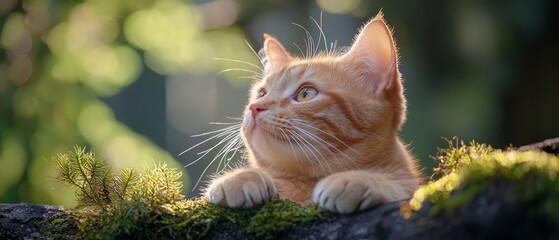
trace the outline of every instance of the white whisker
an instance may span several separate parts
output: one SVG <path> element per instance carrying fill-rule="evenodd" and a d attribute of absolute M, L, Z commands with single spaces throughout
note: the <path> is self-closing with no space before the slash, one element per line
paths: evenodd
<path fill-rule="evenodd" d="M 241 76 L 237 78 L 242 79 L 247 79 L 253 80 L 257 80 L 261 79 L 257 76 Z"/>
<path fill-rule="evenodd" d="M 213 58 L 216 60 L 228 61 L 232 62 L 241 63 L 251 66 L 261 71 L 263 71 L 263 69 L 261 67 L 249 62 L 241 60 L 225 58 Z"/>
<path fill-rule="evenodd" d="M 241 123 L 241 125 L 244 119 L 240 117 L 225 117 L 230 120 L 235 120 L 240 122 L 236 122 L 238 123 Z"/>
<path fill-rule="evenodd" d="M 330 149 L 331 148 L 335 149 L 337 151 L 345 157 L 349 159 L 350 160 L 352 160 L 352 158 L 351 158 L 344 153 L 344 152 L 340 150 L 329 142 L 306 130 L 305 129 L 294 126 L 296 128 L 300 131 L 306 134 L 312 139 L 316 141 L 316 142 L 320 144 L 324 147 L 331 153 L 332 153 Z"/>
<path fill-rule="evenodd" d="M 279 129 L 281 133 L 285 138 L 288 142 L 292 151 L 294 157 L 296 157 L 296 153 L 292 143 L 292 137 L 290 138 L 288 134 L 281 128 L 283 127 L 278 127 L 278 129 Z M 297 158 L 296 159 L 297 161 Z"/>
<path fill-rule="evenodd" d="M 335 41 L 330 43 L 330 50 L 329 55 L 333 55 L 337 52 L 336 51 L 335 49 L 337 48 L 337 40 Z"/>
<path fill-rule="evenodd" d="M 297 133 L 297 131 L 289 131 L 294 137 L 300 140 L 302 144 L 306 147 L 315 158 L 316 161 L 313 161 L 309 158 L 308 158 L 310 163 L 316 165 L 317 163 L 322 170 L 324 173 L 325 171 L 325 170 L 321 160 L 316 154 L 315 151 L 318 152 L 324 159 L 324 157 L 320 151 L 315 147 L 302 136 Z M 305 150 L 303 149 L 302 149 L 303 151 Z M 313 149 L 310 148 L 312 147 Z M 314 148 L 314 152 L 313 150 Z"/>
<path fill-rule="evenodd" d="M 230 134 L 230 132 L 223 132 L 209 138 L 200 142 L 189 148 L 185 150 L 180 153 L 179 152 L 179 156 L 183 155 L 184 153 L 188 152 L 193 149 L 205 143 L 214 139 L 216 139 L 224 136 Z M 200 136 L 199 134 L 198 136 Z"/>
<path fill-rule="evenodd" d="M 206 166 L 202 172 L 202 173 L 198 179 L 193 187 L 193 189 L 196 189 L 201 180 L 211 165 L 212 165 L 213 161 L 212 159 L 212 162 L 211 162 Z"/>
<path fill-rule="evenodd" d="M 316 160 L 320 162 L 320 160 L 316 154 L 314 154 L 314 152 L 318 153 L 324 160 L 325 156 L 321 153 L 323 152 L 319 151 L 313 144 L 311 144 L 303 135 L 308 136 L 307 135 L 299 131 L 292 131 L 307 143 L 306 144 L 314 149 L 314 151 L 311 150 L 311 154 L 312 152 L 314 156 L 315 155 Z M 300 134 L 304 134 L 302 135 Z"/>
<path fill-rule="evenodd" d="M 194 164 L 200 160 L 208 154 L 214 149 L 218 147 L 220 145 L 226 142 L 227 142 L 237 135 L 239 134 L 231 131 L 230 133 L 216 144 L 214 146 L 207 149 L 196 154 L 201 156 L 197 158 L 197 159 L 190 163 L 185 166 L 186 167 L 190 166 L 190 165 Z M 194 146 L 195 147 L 212 139 L 213 139 L 217 138 L 214 136 Z M 193 148 L 192 146 L 189 150 Z"/>
<path fill-rule="evenodd" d="M 302 56 L 303 55 L 305 54 L 303 52 L 299 45 L 293 42 L 293 43 L 298 49 Z"/>
<path fill-rule="evenodd" d="M 199 146 L 213 140 L 219 140 L 218 142 L 206 149 L 197 153 L 198 157 L 184 167 L 188 167 L 198 162 L 206 157 L 211 152 L 219 148 L 219 151 L 214 156 L 204 169 L 195 184 L 193 188 L 197 188 L 203 178 L 211 166 L 218 160 L 217 171 L 222 171 L 230 164 L 232 159 L 236 156 L 238 151 L 244 146 L 241 136 L 240 130 L 243 125 L 242 118 L 234 118 L 228 117 L 228 119 L 238 121 L 236 122 L 210 122 L 210 124 L 217 125 L 230 125 L 220 129 L 194 135 L 191 136 L 196 137 L 207 136 L 207 138 L 180 153 L 179 156 Z"/>
<path fill-rule="evenodd" d="M 308 58 L 309 58 L 313 57 L 314 41 L 313 37 L 312 39 L 312 34 L 304 27 L 302 25 L 295 23 L 291 23 L 294 25 L 304 30 L 306 34 L 307 38 L 302 40 L 305 41 L 306 49 L 306 55 L 303 57 Z"/>
<path fill-rule="evenodd" d="M 205 167 L 193 188 L 196 188 L 202 179 L 206 174 L 206 173 L 210 167 L 211 166 L 212 166 L 214 162 L 220 159 L 220 160 L 217 167 L 218 172 L 220 172 L 219 169 L 221 166 L 223 159 L 224 156 L 227 156 L 231 149 L 231 146 L 233 146 L 232 141 L 238 141 L 240 137 L 239 136 L 238 134 L 234 136 L 229 138 L 226 142 L 227 142 L 216 155 L 212 159 L 209 164 Z M 211 149 L 213 149 L 222 144 L 222 142 L 225 142 L 225 139 L 224 139 L 217 144 Z M 198 159 L 200 159 L 205 156 L 209 153 L 209 151 L 201 157 Z M 234 157 L 234 153 L 233 155 L 228 159 L 232 159 Z M 230 164 L 228 162 L 224 164 L 226 165 Z"/>
<path fill-rule="evenodd" d="M 197 137 L 204 136 L 216 133 L 229 131 L 230 130 L 240 128 L 240 123 L 239 125 L 235 125 L 224 128 L 217 130 L 204 133 L 193 135 L 190 136 L 192 137 Z M 190 148 L 184 151 L 185 152 L 186 152 L 193 148 Z"/>
<path fill-rule="evenodd" d="M 344 142 L 334 135 L 321 129 L 314 126 L 310 124 L 307 123 L 309 122 L 301 119 L 291 119 L 291 120 L 310 128 L 323 133 L 326 134 L 331 137 L 335 140 L 339 142 L 349 149 L 353 151 L 357 154 L 362 156 L 362 154 L 348 145 Z"/>
<path fill-rule="evenodd" d="M 363 131 L 367 133 L 368 133 L 380 139 L 381 140 L 385 140 L 384 137 L 381 136 L 371 131 L 367 130 Z"/>
<path fill-rule="evenodd" d="M 259 59 L 260 62 L 262 62 L 262 58 L 260 56 L 249 43 L 245 38 L 244 40 L 247 45 L 251 50 L 255 56 Z"/>
<path fill-rule="evenodd" d="M 240 128 L 240 123 L 242 122 L 209 122 L 210 125 L 239 125 Z M 237 119 L 233 119 L 231 120 L 235 120 Z"/>
<path fill-rule="evenodd" d="M 331 144 L 312 133 L 302 128 L 295 126 L 293 126 L 295 129 L 306 136 L 311 140 L 321 145 L 321 147 L 322 147 L 329 152 L 330 152 L 330 155 L 333 155 L 331 149 L 330 151 L 330 147 L 335 149 L 337 150 L 335 146 L 331 145 Z M 324 143 L 328 144 L 328 146 L 324 144 Z"/>
<path fill-rule="evenodd" d="M 293 139 L 298 146 L 309 161 L 311 161 L 310 157 L 307 154 L 305 150 L 301 144 L 303 143 L 301 142 L 300 141 L 296 136 L 295 136 L 291 130 L 285 129 L 285 130 L 289 132 L 292 137 L 293 135 Z"/>
<path fill-rule="evenodd" d="M 322 151 L 319 150 L 312 144 L 302 136 L 300 137 L 304 138 L 308 145 L 312 146 L 315 151 L 322 157 L 322 159 L 318 159 L 317 157 L 317 162 L 321 168 L 324 174 L 327 174 L 331 170 L 328 164 L 325 169 L 323 162 L 324 159 L 327 159 L 322 152 Z M 302 129 L 295 126 L 292 127 L 295 127 L 295 132 L 299 131 L 298 132 L 309 138 L 309 140 L 315 141 L 320 144 L 321 143 L 314 139 L 318 137 L 311 135 L 313 134 L 304 133 L 306 132 L 301 131 Z M 329 154 L 332 155 L 332 153 L 328 148 L 324 148 L 327 150 L 331 153 Z M 322 143 L 321 145 L 323 148 L 325 147 Z"/>
<path fill-rule="evenodd" d="M 252 70 L 240 68 L 232 68 L 228 69 L 225 69 L 217 73 L 217 75 L 219 75 L 227 72 L 236 71 L 247 72 L 255 74 L 253 75 L 259 77 L 263 77 L 262 73 L 257 72 Z"/>
<path fill-rule="evenodd" d="M 217 168 L 216 167 L 218 173 L 222 171 L 221 165 L 223 164 L 225 169 L 225 167 L 232 159 L 235 155 L 238 149 L 235 148 L 235 147 L 240 139 L 238 136 L 236 138 L 232 138 L 215 156 L 214 159 L 216 159 L 220 157 Z"/>
<path fill-rule="evenodd" d="M 329 51 L 328 46 L 326 36 L 323 30 L 323 26 L 322 23 L 323 17 L 322 12 L 321 10 L 320 19 L 320 23 L 319 23 L 312 17 L 309 18 L 315 23 L 320 32 L 319 37 L 315 51 L 315 53 L 317 52 L 320 45 L 321 38 L 323 39 L 326 52 L 329 53 L 330 53 L 330 49 Z"/>
<path fill-rule="evenodd" d="M 240 123 L 232 123 L 231 126 L 230 126 L 216 130 L 203 133 L 192 135 L 190 136 L 193 137 L 197 137 L 204 136 L 216 133 L 224 132 L 235 129 L 240 129 L 241 125 Z M 209 124 L 221 125 L 221 123 L 211 122 Z"/>

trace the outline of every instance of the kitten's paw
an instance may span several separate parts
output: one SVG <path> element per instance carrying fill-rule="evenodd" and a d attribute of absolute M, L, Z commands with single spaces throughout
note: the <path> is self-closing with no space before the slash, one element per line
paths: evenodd
<path fill-rule="evenodd" d="M 321 207 L 333 212 L 345 214 L 363 210 L 388 201 L 386 196 L 379 187 L 379 184 L 372 178 L 370 173 L 358 171 L 352 171 L 333 174 L 321 180 L 315 187 L 312 200 Z"/>
<path fill-rule="evenodd" d="M 206 190 L 205 195 L 208 199 L 212 203 L 232 208 L 249 208 L 260 205 L 264 203 L 272 200 L 277 197 L 277 191 L 273 183 L 270 178 L 254 169 L 239 169 L 213 180 Z"/>

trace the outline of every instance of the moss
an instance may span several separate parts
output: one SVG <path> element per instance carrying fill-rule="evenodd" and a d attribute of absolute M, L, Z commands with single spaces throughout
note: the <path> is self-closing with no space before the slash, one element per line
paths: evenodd
<path fill-rule="evenodd" d="M 223 208 L 212 204 L 205 199 L 198 198 L 196 199 L 185 199 L 166 204 L 150 207 L 146 204 L 135 202 L 127 203 L 105 212 L 80 211 L 76 209 L 72 211 L 77 217 L 80 227 L 77 237 L 86 238 L 100 238 L 104 239 L 111 238 L 160 239 L 175 238 L 198 239 L 208 234 L 211 230 L 220 228 L 233 229 L 241 229 L 246 233 L 265 238 L 272 238 L 283 231 L 291 229 L 299 224 L 322 218 L 326 214 L 316 206 L 302 206 L 292 202 L 283 200 L 277 200 L 266 204 L 260 208 L 248 210 L 239 210 Z M 59 224 L 68 224 L 63 221 Z"/>
<path fill-rule="evenodd" d="M 180 172 L 163 164 L 155 164 L 141 171 L 124 170 L 117 173 L 110 169 L 107 163 L 81 148 L 76 148 L 74 152 L 54 156 L 53 162 L 59 171 L 57 179 L 77 188 L 78 207 L 67 210 L 70 217 L 60 216 L 55 218 L 46 225 L 44 233 L 56 239 L 91 238 L 158 239 L 177 238 L 196 239 L 211 235 L 214 230 L 242 231 L 249 236 L 264 238 L 272 238 L 298 225 L 325 217 L 328 214 L 314 205 L 303 206 L 289 201 L 281 200 L 272 201 L 259 208 L 244 210 L 229 209 L 213 205 L 203 198 L 187 199 L 181 193 Z M 449 148 L 439 149 L 439 155 L 435 159 L 439 164 L 431 181 L 417 190 L 408 206 L 411 212 L 417 212 L 428 204 L 429 208 L 423 209 L 434 215 L 444 212 L 451 212 L 471 202 L 482 192 L 499 183 L 506 182 L 508 187 L 505 200 L 526 209 L 528 216 L 543 216 L 548 223 L 559 229 L 559 157 L 537 150 L 523 151 L 494 149 L 490 146 L 473 142 L 466 144 L 457 141 L 449 141 Z"/>
<path fill-rule="evenodd" d="M 74 152 L 56 155 L 52 160 L 58 171 L 57 179 L 77 188 L 78 207 L 68 210 L 71 217 L 58 218 L 47 225 L 49 229 L 70 229 L 63 238 L 128 239 L 159 239 L 176 238 L 197 239 L 207 235 L 211 230 L 219 228 L 240 229 L 257 237 L 270 238 L 299 224 L 322 218 L 326 214 L 315 205 L 303 206 L 289 201 L 281 200 L 270 202 L 259 208 L 247 210 L 238 210 L 225 208 L 214 205 L 202 198 L 186 199 L 181 193 L 180 172 L 163 164 L 156 164 L 141 171 L 124 170 L 119 173 L 113 172 L 105 161 L 82 148 L 75 148 Z M 45 229 L 44 233 L 53 238 L 62 238 L 58 232 Z"/>
<path fill-rule="evenodd" d="M 44 236 L 48 236 L 48 238 L 53 239 L 79 239 L 80 237 L 79 229 L 77 225 L 77 221 L 73 217 L 72 215 L 65 212 L 61 212 L 54 215 L 50 217 L 45 219 L 44 221 L 39 224 L 40 230 L 39 230 Z"/>
<path fill-rule="evenodd" d="M 244 227 L 245 231 L 260 237 L 270 238 L 274 236 L 278 233 L 285 230 L 290 229 L 300 224 L 323 218 L 326 214 L 315 205 L 303 206 L 293 202 L 276 200 L 276 201 L 266 205 L 259 210 L 256 214 L 251 217 L 249 224 Z"/>
<path fill-rule="evenodd" d="M 505 182 L 510 183 L 509 193 L 507 197 L 508 201 L 528 207 L 530 211 L 548 217 L 551 222 L 559 224 L 559 181 L 558 177 L 559 171 L 559 157 L 544 152 L 539 150 L 519 151 L 513 149 L 505 150 L 494 149 L 487 145 L 473 142 L 467 145 L 462 142 L 455 144 L 449 141 L 451 146 L 447 149 L 440 149 L 439 154 L 435 159 L 439 162 L 439 167 L 435 169 L 436 174 L 441 176 L 437 179 L 433 179 L 427 184 L 419 188 L 410 201 L 411 210 L 419 211 L 427 201 L 432 204 L 429 210 L 432 214 L 437 214 L 444 210 L 446 211 L 456 209 L 471 201 L 481 191 L 498 182 Z"/>

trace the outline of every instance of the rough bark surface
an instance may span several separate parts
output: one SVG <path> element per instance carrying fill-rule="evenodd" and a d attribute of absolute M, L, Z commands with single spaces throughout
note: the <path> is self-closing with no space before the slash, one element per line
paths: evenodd
<path fill-rule="evenodd" d="M 526 151 L 535 149 L 539 149 L 552 154 L 559 155 L 559 137 L 557 138 L 548 139 L 546 140 L 541 142 L 523 146 L 518 148 L 519 151 Z"/>
<path fill-rule="evenodd" d="M 42 237 L 40 230 L 42 224 L 50 219 L 57 214 L 64 214 L 64 212 L 57 207 L 53 206 L 20 203 L 18 204 L 0 204 L 0 239 L 41 239 Z"/>
<path fill-rule="evenodd" d="M 484 191 L 467 204 L 453 211 L 444 211 L 436 215 L 429 213 L 429 206 L 410 219 L 405 219 L 400 212 L 400 205 L 406 201 L 385 204 L 360 213 L 349 215 L 332 215 L 326 219 L 299 226 L 295 229 L 273 238 L 278 239 L 345 239 L 349 240 L 358 239 L 421 239 L 429 240 L 434 239 L 558 239 L 557 230 L 541 215 L 530 213 L 530 206 L 509 203 L 506 196 L 509 189 L 509 183 L 499 182 Z M 244 235 L 241 231 L 233 229 L 225 229 L 211 234 L 207 239 L 258 239 L 251 236 Z"/>
<path fill-rule="evenodd" d="M 428 212 L 429 207 L 410 219 L 405 219 L 400 212 L 400 205 L 406 201 L 389 203 L 353 215 L 331 215 L 325 219 L 302 225 L 273 237 L 277 239 L 504 239 L 554 239 L 557 232 L 542 216 L 530 214 L 527 207 L 507 203 L 506 196 L 509 187 L 507 183 L 497 183 L 481 193 L 472 201 L 466 205 L 454 211 L 446 211 L 434 216 Z M 0 204 L 0 239 L 44 239 L 40 224 L 47 222 L 54 216 L 63 212 L 56 207 L 20 203 L 22 204 Z M 255 236 L 247 235 L 238 229 L 217 229 L 207 235 L 207 239 L 259 239 Z"/>
<path fill-rule="evenodd" d="M 400 206 L 407 201 L 388 203 L 359 213 L 348 215 L 342 215 L 330 214 L 327 218 L 298 226 L 294 229 L 273 237 L 277 239 L 559 239 L 559 229 L 556 229 L 557 223 L 552 222 L 547 216 L 527 203 L 521 203 L 509 200 L 513 194 L 510 182 L 501 181 L 493 184 L 478 194 L 464 205 L 453 210 L 447 211 L 434 215 L 429 212 L 431 208 L 427 205 L 423 207 L 421 211 L 408 220 L 401 215 Z M 59 207 L 21 203 L 18 204 L 0 204 L 0 239 L 45 239 L 41 229 L 44 224 L 66 215 Z M 244 234 L 240 229 L 217 229 L 207 235 L 208 239 L 254 239 L 258 237 Z M 518 150 L 539 149 L 552 153 L 558 154 L 559 138 L 518 148 Z"/>

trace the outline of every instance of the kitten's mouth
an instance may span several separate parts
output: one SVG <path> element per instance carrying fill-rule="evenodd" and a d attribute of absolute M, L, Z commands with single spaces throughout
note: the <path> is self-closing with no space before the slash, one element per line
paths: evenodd
<path fill-rule="evenodd" d="M 251 134 L 254 139 L 254 135 L 257 134 L 257 131 L 261 134 L 263 138 L 268 139 L 273 139 L 273 140 L 278 142 L 289 143 L 289 138 L 288 138 L 280 133 L 279 131 L 271 129 L 265 126 L 262 125 L 264 124 L 258 124 L 258 126 L 255 122 L 251 127 Z"/>
<path fill-rule="evenodd" d="M 253 144 L 255 141 L 259 142 L 269 140 L 267 141 L 272 141 L 276 142 L 285 143 L 287 144 L 291 142 L 289 137 L 287 133 L 282 131 L 281 127 L 267 121 L 267 120 L 260 118 L 253 118 L 249 115 L 245 116 L 251 120 L 246 126 L 247 128 L 245 133 L 251 142 L 252 140 Z"/>

